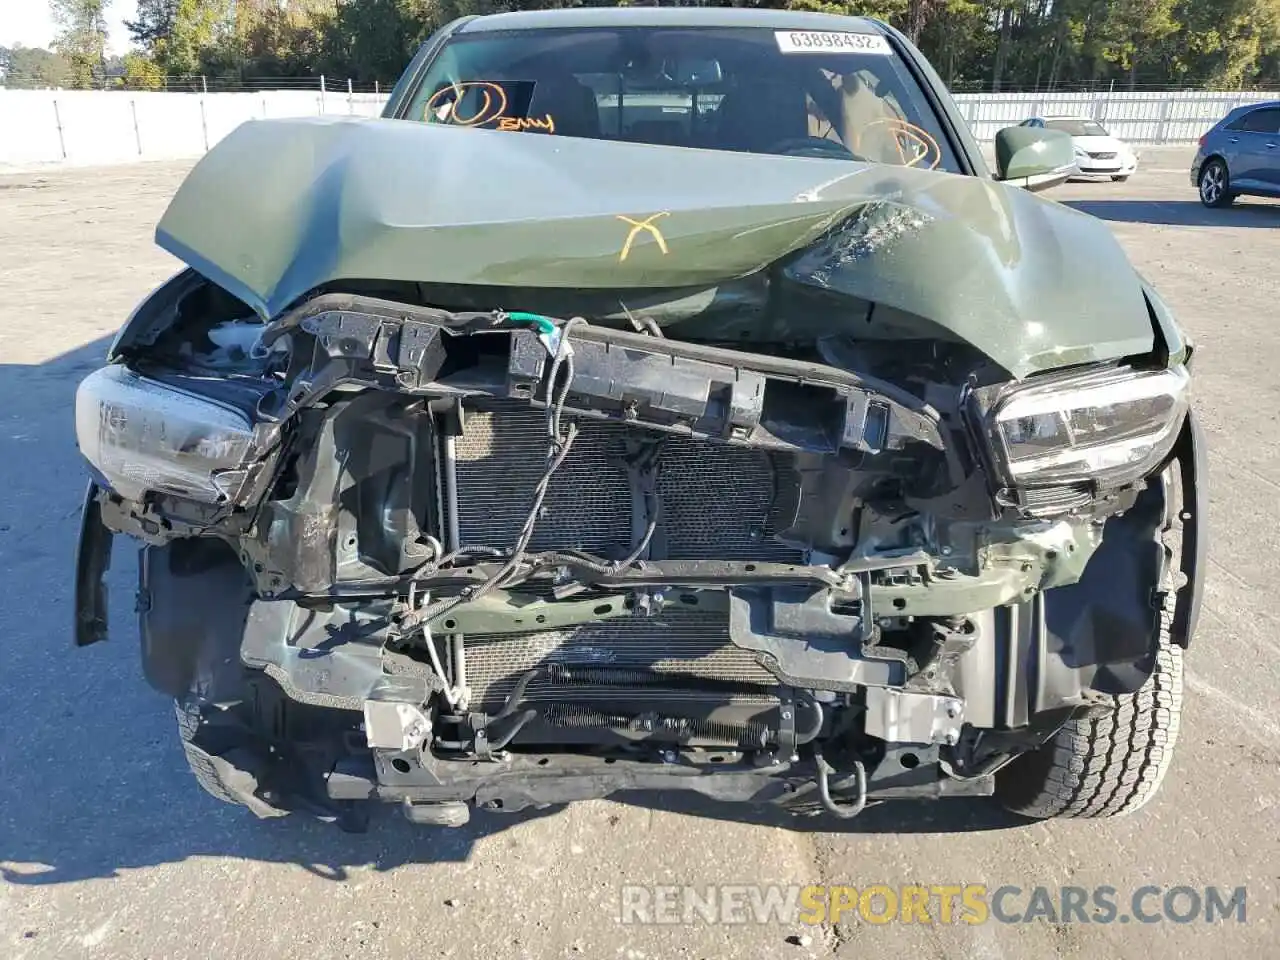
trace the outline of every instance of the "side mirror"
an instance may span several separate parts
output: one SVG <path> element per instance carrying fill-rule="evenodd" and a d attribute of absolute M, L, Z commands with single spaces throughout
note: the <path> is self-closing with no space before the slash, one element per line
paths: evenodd
<path fill-rule="evenodd" d="M 1002 129 L 996 134 L 995 143 L 997 179 L 1017 185 L 1033 191 L 1043 190 L 1061 184 L 1076 172 L 1073 141 L 1070 135 L 1064 132 L 1042 128 L 1016 126 Z"/>

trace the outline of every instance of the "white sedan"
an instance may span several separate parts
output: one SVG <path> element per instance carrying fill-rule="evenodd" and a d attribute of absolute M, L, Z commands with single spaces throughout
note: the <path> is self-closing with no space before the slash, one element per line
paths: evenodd
<path fill-rule="evenodd" d="M 1096 176 L 1108 176 L 1114 181 L 1125 181 L 1137 170 L 1139 154 L 1123 141 L 1113 136 L 1097 121 L 1091 118 L 1076 116 L 1046 116 L 1027 119 L 1020 125 L 1058 130 L 1068 133 L 1073 139 L 1076 165 L 1081 175 Z"/>

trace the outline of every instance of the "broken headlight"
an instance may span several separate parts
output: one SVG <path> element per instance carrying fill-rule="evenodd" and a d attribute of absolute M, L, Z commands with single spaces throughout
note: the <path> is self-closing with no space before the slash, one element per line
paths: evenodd
<path fill-rule="evenodd" d="M 1172 448 L 1187 406 L 1188 373 L 1180 368 L 1155 371 L 1116 370 L 1018 387 L 1007 394 L 994 410 L 994 436 L 1010 479 L 1016 485 L 1040 486 L 1093 481 L 1102 486 L 1119 486 L 1139 479 L 1149 473 Z"/>
<path fill-rule="evenodd" d="M 116 363 L 93 372 L 79 386 L 76 399 L 76 435 L 80 451 L 115 492 L 128 499 L 139 499 L 147 491 L 167 493 L 208 503 L 219 503 L 234 495 L 244 479 L 243 468 L 253 444 L 253 425 L 245 415 L 234 408 L 139 375 Z"/>

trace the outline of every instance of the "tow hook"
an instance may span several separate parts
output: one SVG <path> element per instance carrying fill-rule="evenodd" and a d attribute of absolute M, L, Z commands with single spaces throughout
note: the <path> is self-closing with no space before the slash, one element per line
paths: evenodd
<path fill-rule="evenodd" d="M 831 796 L 829 784 L 829 776 L 837 771 L 825 759 L 819 750 L 815 750 L 818 794 L 823 807 L 831 814 L 842 819 L 853 819 L 865 809 L 867 797 L 867 780 L 864 764 L 858 760 L 853 760 L 853 772 L 855 776 L 857 791 L 856 799 L 851 804 L 838 804 Z"/>

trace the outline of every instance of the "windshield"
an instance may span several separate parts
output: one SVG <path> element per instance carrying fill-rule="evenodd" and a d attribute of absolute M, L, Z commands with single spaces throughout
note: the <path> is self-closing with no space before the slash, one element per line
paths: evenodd
<path fill-rule="evenodd" d="M 625 27 L 601 29 L 543 29 L 455 35 L 433 61 L 406 104 L 405 119 L 534 134 L 612 140 L 690 148 L 851 159 L 961 172 L 928 100 L 885 37 L 878 34 L 750 29 Z"/>
<path fill-rule="evenodd" d="M 1080 119 L 1061 119 L 1059 120 L 1047 120 L 1044 125 L 1049 129 L 1065 132 L 1074 137 L 1109 136 L 1107 130 L 1100 124 L 1095 121 Z"/>

